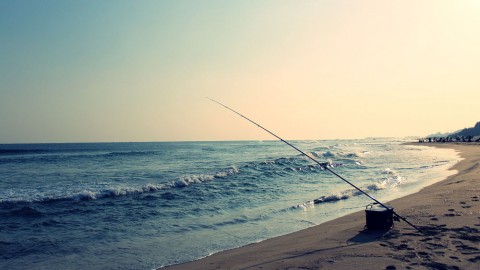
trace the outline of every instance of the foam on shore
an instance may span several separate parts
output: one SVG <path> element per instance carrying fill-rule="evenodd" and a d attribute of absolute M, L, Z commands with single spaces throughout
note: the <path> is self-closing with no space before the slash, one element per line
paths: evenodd
<path fill-rule="evenodd" d="M 358 212 L 297 232 L 240 248 L 221 252 L 195 262 L 170 267 L 169 269 L 239 269 L 253 267 L 265 269 L 308 268 L 343 269 L 412 269 L 416 268 L 439 269 L 477 269 L 480 258 L 480 189 L 478 184 L 480 180 L 480 145 L 476 144 L 465 145 L 461 144 L 431 145 L 442 148 L 452 148 L 460 152 L 463 159 L 452 168 L 457 173 L 418 192 L 390 202 L 396 211 L 421 228 L 424 233 L 419 233 L 404 222 L 396 223 L 394 228 L 388 231 L 367 231 L 363 230 L 364 220 L 364 211 Z"/>

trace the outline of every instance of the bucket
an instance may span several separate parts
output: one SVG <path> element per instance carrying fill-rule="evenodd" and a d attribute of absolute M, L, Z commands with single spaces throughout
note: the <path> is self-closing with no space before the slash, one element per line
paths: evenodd
<path fill-rule="evenodd" d="M 365 210 L 366 214 L 366 228 L 370 230 L 383 230 L 390 229 L 393 225 L 393 208 L 391 207 L 386 208 L 379 206 L 375 206 L 372 204 L 367 205 Z"/>

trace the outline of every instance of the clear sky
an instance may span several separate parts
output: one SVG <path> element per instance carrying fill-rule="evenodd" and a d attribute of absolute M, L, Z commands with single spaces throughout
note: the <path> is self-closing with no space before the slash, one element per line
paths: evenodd
<path fill-rule="evenodd" d="M 42 0 L 1 0 L 0 8 L 0 143 L 34 142 L 149 141 L 203 140 L 257 140 L 273 138 L 239 117 L 204 98 L 208 96 L 225 103 L 257 121 L 286 139 L 340 139 L 379 136 L 396 136 L 425 135 L 440 131 L 451 131 L 472 126 L 480 119 L 480 0 L 446 1 L 392 1 L 290 0 L 200 1 Z"/>

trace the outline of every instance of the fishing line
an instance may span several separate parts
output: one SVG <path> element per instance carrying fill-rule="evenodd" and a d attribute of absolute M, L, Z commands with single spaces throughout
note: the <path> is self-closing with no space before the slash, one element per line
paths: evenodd
<path fill-rule="evenodd" d="M 421 233 L 423 233 L 419 228 L 410 222 L 404 217 L 396 213 L 392 208 L 387 206 L 352 183 L 332 170 L 328 167 L 328 163 L 321 163 L 317 160 L 304 152 L 298 148 L 262 126 L 242 114 L 223 104 L 213 99 L 206 97 L 206 98 L 231 111 L 250 122 L 265 131 L 294 149 L 299 152 L 303 155 L 311 160 L 318 165 L 323 169 L 331 173 L 339 178 L 372 200 L 377 204 L 389 210 L 391 210 L 395 217 L 402 220 L 415 229 Z"/>

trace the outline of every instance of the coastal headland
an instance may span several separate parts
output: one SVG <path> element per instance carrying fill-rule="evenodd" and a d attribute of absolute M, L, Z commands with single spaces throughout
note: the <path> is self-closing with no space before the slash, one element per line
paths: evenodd
<path fill-rule="evenodd" d="M 387 231 L 373 231 L 365 230 L 365 213 L 361 211 L 294 233 L 270 239 L 243 247 L 218 253 L 197 261 L 172 266 L 165 268 L 170 270 L 183 269 L 479 269 L 480 261 L 480 143 L 436 143 L 434 144 L 414 144 L 444 148 L 452 148 L 458 151 L 463 160 L 451 167 L 458 172 L 444 180 L 423 189 L 419 192 L 388 202 L 396 211 L 421 228 L 423 233 L 417 231 L 404 222 L 395 222 L 394 228 Z"/>

